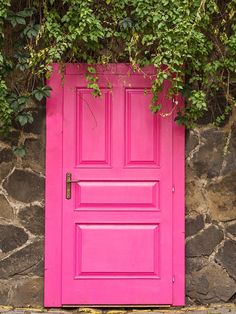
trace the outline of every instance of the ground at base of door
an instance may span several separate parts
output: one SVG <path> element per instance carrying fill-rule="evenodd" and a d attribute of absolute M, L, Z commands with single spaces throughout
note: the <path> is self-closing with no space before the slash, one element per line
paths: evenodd
<path fill-rule="evenodd" d="M 195 306 L 180 308 L 139 308 L 133 309 L 135 308 L 129 309 L 114 309 L 104 308 L 100 309 L 94 308 L 81 308 L 59 309 L 55 309 L 33 308 L 17 308 L 2 306 L 0 306 L 0 314 L 150 314 L 210 314 L 236 314 L 236 304 L 212 304 L 208 306 Z"/>

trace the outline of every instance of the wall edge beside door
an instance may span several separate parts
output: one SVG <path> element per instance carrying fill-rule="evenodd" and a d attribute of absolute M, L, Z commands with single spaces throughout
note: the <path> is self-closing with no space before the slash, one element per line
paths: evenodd
<path fill-rule="evenodd" d="M 62 140 L 63 94 L 63 88 L 61 82 L 61 76 L 59 72 L 59 65 L 53 63 L 53 72 L 51 77 L 48 81 L 48 85 L 52 88 L 51 97 L 47 100 L 46 111 L 46 177 L 45 200 L 45 256 L 44 285 L 44 307 L 61 307 L 61 237 L 61 233 L 62 215 L 62 144 Z"/>

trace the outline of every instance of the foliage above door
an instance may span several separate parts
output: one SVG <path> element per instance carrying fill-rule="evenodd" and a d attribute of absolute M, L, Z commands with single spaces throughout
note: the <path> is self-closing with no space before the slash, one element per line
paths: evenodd
<path fill-rule="evenodd" d="M 144 65 L 153 64 L 158 70 L 152 85 L 153 98 L 150 105 L 153 112 L 158 112 L 162 105 L 157 96 L 162 86 L 163 80 L 168 79 L 173 83 L 169 94 L 183 93 L 188 102 L 184 110 L 179 108 L 177 121 L 191 128 L 206 110 L 213 110 L 213 118 L 217 123 L 221 123 L 234 107 L 235 101 L 233 90 L 235 78 L 236 64 L 235 52 L 236 38 L 236 1 L 202 0 L 96 0 L 68 0 L 60 1 L 50 0 L 40 1 L 36 0 L 20 1 L 0 0 L 0 30 L 2 39 L 1 44 L 2 52 L 0 56 L 0 118 L 2 131 L 7 131 L 13 121 L 20 126 L 34 122 L 29 105 L 33 100 L 37 102 L 48 96 L 50 91 L 44 84 L 44 78 L 50 76 L 52 62 L 85 62 L 90 64 L 128 62 L 139 71 Z M 100 94 L 95 68 L 91 67 L 87 77 L 89 85 L 96 95 Z M 215 109 L 215 103 L 210 100 L 218 92 L 223 98 L 223 106 Z M 23 77 L 21 84 L 14 85 L 12 77 Z M 178 103 L 174 99 L 172 107 L 178 107 Z M 167 66 L 161 68 L 163 64 Z"/>

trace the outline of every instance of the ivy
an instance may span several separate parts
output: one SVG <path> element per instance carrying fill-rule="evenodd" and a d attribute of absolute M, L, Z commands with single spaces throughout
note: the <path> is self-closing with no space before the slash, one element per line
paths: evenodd
<path fill-rule="evenodd" d="M 52 63 L 57 62 L 62 65 L 67 62 L 84 62 L 89 64 L 86 76 L 88 85 L 95 97 L 100 97 L 99 78 L 94 64 L 129 62 L 135 71 L 142 73 L 142 67 L 153 64 L 157 70 L 153 81 L 151 91 L 153 96 L 149 109 L 157 115 L 162 106 L 158 97 L 165 80 L 170 80 L 169 97 L 182 94 L 186 100 L 185 108 L 180 108 L 178 102 L 173 101 L 173 109 L 177 108 L 177 122 L 191 129 L 207 111 L 211 111 L 212 98 L 220 92 L 224 97 L 224 104 L 217 116 L 214 116 L 214 124 L 221 124 L 235 107 L 236 59 L 236 0 L 134 0 L 65 0 L 61 1 L 49 0 L 40 1 L 36 0 L 20 1 L 0 0 L 0 48 L 0 120 L 1 132 L 6 133 L 14 122 L 22 127 L 33 121 L 31 104 L 40 102 L 50 95 L 50 88 L 46 86 L 45 79 L 50 76 Z M 19 155 L 24 153 L 19 147 Z M 21 82 L 16 85 L 16 79 Z"/>

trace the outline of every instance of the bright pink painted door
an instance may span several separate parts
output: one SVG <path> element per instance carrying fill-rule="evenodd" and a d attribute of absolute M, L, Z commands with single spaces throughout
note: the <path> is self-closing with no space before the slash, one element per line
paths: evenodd
<path fill-rule="evenodd" d="M 149 106 L 151 98 L 150 92 L 151 80 L 139 74 L 100 73 L 99 85 L 102 91 L 102 97 L 94 98 L 86 87 L 87 83 L 82 75 L 67 75 L 64 88 L 63 137 L 63 179 L 69 171 L 73 180 L 80 180 L 76 183 L 72 183 L 71 199 L 65 199 L 65 183 L 63 187 L 62 242 L 62 304 L 100 305 L 141 304 L 172 304 L 172 287 L 173 283 L 172 262 L 172 197 L 173 193 L 172 176 L 172 116 L 162 118 L 151 113 Z M 160 98 L 165 112 L 171 107 L 170 100 L 165 99 L 166 85 Z"/>

